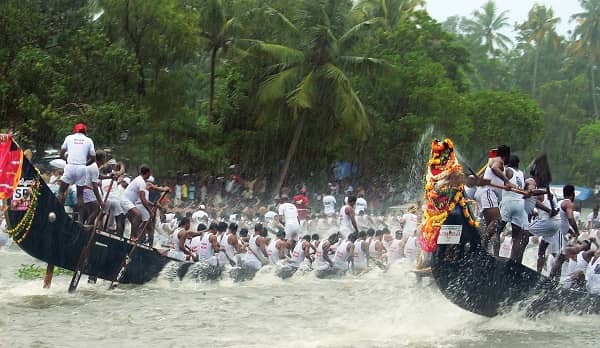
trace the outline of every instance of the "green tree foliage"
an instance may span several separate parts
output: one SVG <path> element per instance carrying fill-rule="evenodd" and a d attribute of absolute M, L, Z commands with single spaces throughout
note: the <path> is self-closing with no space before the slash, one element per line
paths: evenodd
<path fill-rule="evenodd" d="M 22 145 L 41 150 L 58 146 L 75 121 L 87 121 L 97 147 L 109 147 L 132 168 L 141 163 L 150 163 L 158 174 L 173 171 L 220 174 L 233 162 L 249 177 L 265 176 L 275 192 L 283 181 L 290 183 L 307 178 L 325 181 L 334 160 L 357 163 L 362 177 L 399 176 L 414 160 L 415 146 L 426 128 L 433 127 L 435 137 L 452 136 L 465 161 L 478 167 L 489 147 L 506 142 L 526 158 L 547 150 L 557 180 L 576 178 L 580 184 L 590 184 L 597 170 L 591 157 L 562 155 L 577 152 L 580 146 L 592 146 L 597 105 L 594 97 L 597 56 L 597 0 L 582 0 L 583 12 L 574 16 L 577 26 L 571 39 L 557 36 L 552 8 L 533 6 L 526 21 L 518 25 L 518 43 L 515 47 L 503 33 L 508 27 L 507 16 L 491 0 L 469 18 L 451 17 L 442 26 L 424 12 L 422 0 L 121 0 L 4 0 L 0 5 L 0 115 L 2 127 L 14 131 Z"/>

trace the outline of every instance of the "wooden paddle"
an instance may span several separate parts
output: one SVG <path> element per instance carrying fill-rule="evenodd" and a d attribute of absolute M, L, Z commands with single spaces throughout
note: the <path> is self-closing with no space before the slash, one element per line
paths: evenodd
<path fill-rule="evenodd" d="M 471 168 L 467 166 L 468 169 L 471 174 L 476 177 L 478 181 L 477 184 L 479 186 L 485 186 L 485 185 L 509 191 L 511 191 L 527 196 L 531 194 L 527 191 L 518 188 L 505 186 L 506 185 L 502 185 L 491 183 L 491 181 L 487 179 L 484 179 L 477 175 Z"/>
<path fill-rule="evenodd" d="M 86 266 L 89 258 L 90 250 L 94 242 L 97 230 L 101 224 L 102 220 L 104 216 L 103 212 L 102 207 L 98 208 L 101 210 L 95 222 L 93 230 L 91 232 L 86 245 L 82 251 L 79 258 L 75 271 L 71 280 L 68 290 L 69 293 L 74 293 L 79 283 L 83 270 Z M 109 195 L 113 186 L 114 178 L 111 178 L 111 182 L 109 187 L 104 197 L 103 206 L 105 206 Z"/>
<path fill-rule="evenodd" d="M 145 230 L 150 222 L 154 220 L 156 214 L 156 210 L 158 206 L 161 202 L 167 195 L 170 191 L 164 191 L 161 195 L 155 204 L 150 215 L 150 219 L 143 224 L 139 234 L 138 238 L 135 239 L 135 243 L 129 253 L 125 257 L 122 261 L 119 270 L 111 282 L 109 289 L 114 289 L 122 279 L 126 272 L 127 268 L 131 261 L 135 251 L 136 251 L 138 246 L 141 245 L 140 240 Z"/>

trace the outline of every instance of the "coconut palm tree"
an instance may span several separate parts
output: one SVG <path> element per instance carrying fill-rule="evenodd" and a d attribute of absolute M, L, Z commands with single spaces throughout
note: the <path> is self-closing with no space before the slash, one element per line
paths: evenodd
<path fill-rule="evenodd" d="M 278 193 L 285 180 L 291 162 L 296 152 L 300 138 L 306 127 L 331 127 L 353 135 L 358 139 L 364 139 L 370 130 L 369 120 L 362 102 L 354 88 L 348 71 L 372 71 L 388 66 L 384 61 L 369 57 L 347 55 L 350 49 L 356 41 L 356 34 L 371 25 L 372 21 L 365 21 L 347 29 L 344 18 L 339 17 L 341 0 L 304 0 L 297 21 L 287 21 L 294 31 L 302 37 L 292 45 L 286 45 L 256 41 L 249 51 L 255 55 L 272 61 L 272 65 L 267 69 L 272 72 L 262 83 L 258 93 L 260 101 L 267 111 L 269 105 L 284 106 L 293 117 L 294 131 L 279 178 L 273 192 Z"/>
<path fill-rule="evenodd" d="M 585 57 L 590 61 L 591 77 L 592 100 L 593 102 L 595 116 L 597 120 L 599 116 L 599 109 L 596 97 L 595 75 L 600 61 L 600 0 L 580 0 L 580 4 L 584 11 L 573 15 L 571 19 L 576 21 L 577 24 L 573 33 L 573 37 L 575 42 L 573 47 L 576 55 Z"/>
<path fill-rule="evenodd" d="M 354 7 L 353 11 L 356 18 L 363 21 L 369 19 L 378 18 L 382 19 L 387 29 L 393 28 L 397 23 L 408 18 L 417 8 L 425 6 L 425 0 L 359 0 Z"/>
<path fill-rule="evenodd" d="M 200 10 L 200 23 L 201 35 L 205 40 L 205 45 L 210 54 L 209 100 L 208 105 L 208 112 L 207 117 L 209 122 L 214 122 L 213 108 L 216 76 L 215 75 L 219 52 L 225 51 L 233 44 L 236 20 L 235 18 L 227 18 L 225 14 L 224 7 L 221 0 L 206 0 Z"/>
<path fill-rule="evenodd" d="M 532 44 L 535 51 L 531 95 L 534 99 L 536 94 L 539 58 L 540 54 L 546 43 L 551 43 L 555 48 L 560 42 L 560 38 L 555 30 L 557 24 L 561 19 L 554 16 L 553 10 L 542 5 L 536 4 L 529 11 L 527 20 L 517 27 L 521 31 L 520 40 L 528 44 Z"/>
<path fill-rule="evenodd" d="M 468 18 L 463 21 L 464 29 L 473 40 L 475 42 L 484 46 L 487 52 L 493 56 L 497 56 L 497 50 L 507 50 L 509 46 L 512 42 L 510 38 L 499 31 L 509 27 L 507 15 L 508 11 L 499 12 L 494 1 L 490 0 L 483 5 L 480 9 L 473 12 L 473 18 Z"/>

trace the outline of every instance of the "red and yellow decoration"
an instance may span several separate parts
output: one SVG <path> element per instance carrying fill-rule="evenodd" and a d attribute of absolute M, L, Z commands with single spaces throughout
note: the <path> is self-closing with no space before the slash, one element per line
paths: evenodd
<path fill-rule="evenodd" d="M 466 219 L 473 227 L 479 225 L 470 215 L 466 200 L 463 195 L 463 191 L 462 168 L 456 159 L 454 151 L 454 145 L 450 139 L 445 139 L 442 141 L 434 140 L 431 145 L 432 150 L 427 170 L 427 182 L 425 188 L 425 192 L 426 208 L 424 214 L 424 221 L 421 227 L 421 233 L 419 240 L 422 250 L 426 252 L 434 252 L 437 248 L 437 240 L 441 227 L 448 216 L 448 214 L 454 210 L 457 204 L 459 204 Z"/>

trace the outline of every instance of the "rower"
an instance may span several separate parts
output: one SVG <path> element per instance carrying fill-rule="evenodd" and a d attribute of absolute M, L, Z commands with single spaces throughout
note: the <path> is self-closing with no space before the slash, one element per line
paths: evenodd
<path fill-rule="evenodd" d="M 80 211 L 83 207 L 83 188 L 85 185 L 86 175 L 86 166 L 95 162 L 96 153 L 92 139 L 86 136 L 87 132 L 87 126 L 82 123 L 78 123 L 73 128 L 73 134 L 68 135 L 61 146 L 60 157 L 66 160 L 66 163 L 63 174 L 60 180 L 59 196 L 59 200 L 64 206 L 66 198 L 66 192 L 69 186 L 73 184 L 77 186 L 77 204 Z"/>
<path fill-rule="evenodd" d="M 353 267 L 354 242 L 357 240 L 358 233 L 351 233 L 346 240 L 342 240 L 336 250 L 334 258 L 334 268 L 338 274 L 345 274 L 349 269 Z"/>
<path fill-rule="evenodd" d="M 579 236 L 579 230 L 574 215 L 575 206 L 573 202 L 575 198 L 575 187 L 572 185 L 565 185 L 563 188 L 563 200 L 559 202 L 560 212 L 559 210 L 560 221 L 558 233 L 555 238 L 558 243 L 559 255 L 550 273 L 550 278 L 560 277 L 561 269 L 563 263 L 567 257 L 563 248 L 563 244 L 566 238 L 571 234 L 571 229 L 575 238 Z"/>
<path fill-rule="evenodd" d="M 365 272 L 368 268 L 369 249 L 369 245 L 366 240 L 367 238 L 367 234 L 364 230 L 358 233 L 358 237 L 354 243 L 353 248 L 352 269 L 353 273 L 358 274 Z"/>
<path fill-rule="evenodd" d="M 511 239 L 512 243 L 511 247 L 510 258 L 516 262 L 521 263 L 522 261 L 524 252 L 529 240 L 529 236 L 526 230 L 528 224 L 527 216 L 525 210 L 525 204 L 523 195 L 510 190 L 502 192 L 502 201 L 500 205 L 500 210 L 502 222 L 501 231 L 507 223 L 511 223 Z M 505 167 L 505 174 L 511 185 L 521 190 L 525 189 L 525 181 L 523 172 L 519 168 L 520 161 L 519 156 L 511 155 Z"/>
<path fill-rule="evenodd" d="M 170 241 L 170 249 L 166 256 L 182 261 L 189 261 L 194 260 L 196 255 L 193 253 L 189 247 L 185 245 L 186 240 L 202 235 L 202 232 L 194 232 L 190 231 L 190 220 L 184 217 L 180 222 L 177 229 L 172 233 Z"/>
<path fill-rule="evenodd" d="M 546 263 L 546 251 L 548 247 L 552 245 L 550 249 L 550 253 L 555 255 L 559 252 L 558 243 L 556 239 L 556 235 L 558 232 L 560 220 L 556 210 L 552 211 L 552 206 L 558 206 L 553 195 L 545 194 L 536 198 L 535 205 L 537 209 L 537 217 L 530 222 L 527 230 L 533 235 L 540 238 L 538 249 L 537 271 L 541 273 Z"/>
<path fill-rule="evenodd" d="M 201 239 L 195 243 L 194 242 L 193 248 L 197 248 L 196 251 L 197 261 L 206 263 L 212 266 L 218 265 L 218 261 L 216 257 L 215 258 L 215 253 L 218 253 L 220 249 L 217 238 L 218 225 L 214 223 L 211 223 L 209 230 L 203 233 L 201 237 L 196 237 Z M 194 240 L 192 238 L 192 243 Z"/>
<path fill-rule="evenodd" d="M 331 245 L 337 243 L 339 239 L 339 233 L 334 233 L 329 236 L 327 240 L 321 241 L 316 249 L 315 256 L 316 267 L 318 272 L 316 276 L 320 277 L 328 275 L 333 268 L 334 268 L 334 264 L 330 257 Z"/>
<path fill-rule="evenodd" d="M 403 253 L 409 263 L 409 264 L 414 265 L 417 259 L 418 255 L 418 250 L 419 250 L 417 241 L 416 232 L 412 233 L 405 242 Z"/>
<path fill-rule="evenodd" d="M 297 244 L 293 250 L 291 259 L 289 260 L 289 264 L 296 269 L 298 269 L 302 263 L 306 260 L 310 263 L 314 262 L 310 255 L 312 246 L 311 245 L 311 236 L 308 234 L 303 236 L 302 240 Z"/>
<path fill-rule="evenodd" d="M 139 236 L 140 223 L 150 220 L 150 212 L 154 204 L 149 201 L 146 196 L 147 185 L 146 181 L 151 177 L 151 169 L 147 166 L 143 165 L 140 169 L 140 173 L 127 187 L 124 192 L 120 203 L 123 210 L 126 214 L 131 224 L 131 238 L 136 240 Z M 168 192 L 171 190 L 167 187 L 163 187 L 159 188 L 154 186 L 158 190 L 164 192 Z M 136 206 L 137 200 L 141 202 Z"/>
<path fill-rule="evenodd" d="M 257 271 L 264 265 L 269 264 L 268 258 L 268 254 L 266 248 L 265 237 L 264 239 L 263 234 L 264 230 L 262 224 L 256 224 L 254 228 L 254 233 L 250 239 L 248 244 L 248 250 L 244 261 L 244 265 L 251 270 Z"/>
<path fill-rule="evenodd" d="M 401 230 L 396 230 L 395 237 L 392 241 L 387 255 L 388 259 L 388 264 L 392 264 L 404 256 L 403 243 L 404 245 L 403 235 Z"/>
<path fill-rule="evenodd" d="M 382 240 L 384 232 L 383 230 L 377 230 L 374 237 L 369 246 L 368 252 L 369 258 L 379 263 L 383 262 L 383 255 L 385 251 Z"/>
<path fill-rule="evenodd" d="M 354 212 L 354 208 L 356 201 L 356 196 L 347 196 L 347 204 L 343 206 L 340 210 L 341 221 L 340 224 L 340 232 L 343 238 L 347 238 L 351 233 L 356 232 L 358 233 L 358 229 L 356 221 Z"/>
<path fill-rule="evenodd" d="M 487 252 L 490 241 L 492 242 L 493 252 L 495 256 L 499 256 L 500 236 L 500 215 L 499 204 L 502 193 L 499 189 L 489 185 L 479 186 L 476 192 L 475 197 L 479 207 L 483 212 L 486 225 L 485 231 L 482 237 L 482 246 Z M 510 148 L 504 144 L 495 149 L 491 152 L 489 162 L 485 170 L 483 177 L 484 180 L 489 180 L 490 184 L 494 185 L 511 187 L 512 185 L 504 173 L 504 164 L 510 159 Z"/>
<path fill-rule="evenodd" d="M 241 246 L 238 240 L 236 235 L 237 233 L 238 225 L 233 222 L 229 224 L 227 232 L 223 234 L 222 238 L 218 241 L 221 248 L 219 255 L 219 260 L 220 264 L 224 265 L 228 263 L 232 266 L 234 266 L 237 264 L 236 259 L 236 254 L 239 254 L 241 251 Z"/>
<path fill-rule="evenodd" d="M 87 166 L 86 167 L 86 175 L 85 184 L 83 188 L 83 208 L 80 212 L 80 219 L 81 223 L 88 225 L 94 224 L 97 214 L 104 208 L 102 196 L 100 193 L 99 185 L 101 177 L 100 174 L 99 169 L 106 161 L 106 154 L 102 151 L 96 151 L 95 162 Z"/>
<path fill-rule="evenodd" d="M 273 239 L 269 244 L 267 251 L 269 259 L 272 264 L 277 264 L 278 261 L 286 259 L 289 248 L 289 242 L 285 240 L 286 234 L 284 230 L 279 230 L 276 235 L 277 239 Z"/>

